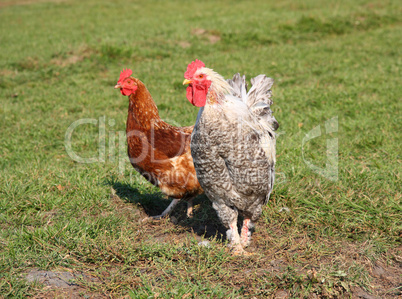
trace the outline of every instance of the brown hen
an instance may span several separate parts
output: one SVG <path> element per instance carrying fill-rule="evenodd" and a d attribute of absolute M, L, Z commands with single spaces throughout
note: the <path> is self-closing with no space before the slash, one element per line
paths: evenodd
<path fill-rule="evenodd" d="M 115 87 L 119 89 L 122 94 L 129 97 L 129 104 L 126 128 L 128 151 L 128 156 L 133 167 L 145 178 L 151 183 L 159 188 L 164 194 L 173 199 L 170 205 L 159 216 L 152 216 L 153 219 L 159 219 L 170 214 L 175 206 L 182 198 L 188 201 L 187 216 L 192 216 L 192 201 L 194 197 L 204 192 L 203 191 L 197 179 L 190 148 L 191 134 L 194 126 L 182 127 L 175 127 L 165 122 L 160 118 L 157 107 L 150 93 L 143 83 L 138 79 L 131 77 L 132 71 L 128 69 L 121 72 L 120 78 Z"/>

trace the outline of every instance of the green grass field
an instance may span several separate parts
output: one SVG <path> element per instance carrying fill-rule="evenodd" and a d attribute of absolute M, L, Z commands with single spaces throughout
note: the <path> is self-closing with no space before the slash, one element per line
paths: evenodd
<path fill-rule="evenodd" d="M 395 298 L 402 295 L 401 96 L 402 9 L 399 1 L 376 0 L 342 1 L 133 1 L 0 1 L 0 94 L 1 104 L 0 167 L 0 297 L 71 298 L 75 297 L 184 298 Z M 273 111 L 280 124 L 277 146 L 277 183 L 254 233 L 249 257 L 231 257 L 222 238 L 223 230 L 206 196 L 197 197 L 194 218 L 185 219 L 185 202 L 177 207 L 170 218 L 159 222 L 140 222 L 143 217 L 161 213 L 170 202 L 134 171 L 127 160 L 124 134 L 128 100 L 113 88 L 123 68 L 129 68 L 146 84 L 158 106 L 162 118 L 175 125 L 193 125 L 198 111 L 186 99 L 182 83 L 187 64 L 197 58 L 227 78 L 240 71 L 249 78 L 264 73 L 275 79 Z M 75 277 L 66 287 L 54 287 L 27 278 L 36 271 L 71 274 Z M 65 135 L 70 125 L 81 119 L 92 119 L 93 123 L 78 126 L 72 136 L 72 150 L 81 157 L 95 158 L 95 163 L 79 163 L 70 158 L 65 147 Z M 211 241 L 208 248 L 197 244 L 202 240 Z"/>

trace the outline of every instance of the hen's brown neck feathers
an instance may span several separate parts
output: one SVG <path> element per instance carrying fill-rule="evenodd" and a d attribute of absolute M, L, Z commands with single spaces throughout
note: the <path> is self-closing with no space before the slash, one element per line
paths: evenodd
<path fill-rule="evenodd" d="M 153 123 L 160 121 L 160 119 L 157 107 L 150 93 L 144 84 L 138 79 L 134 79 L 138 87 L 135 93 L 130 95 L 129 100 L 129 121 L 130 119 L 130 113 L 135 122 L 139 125 L 143 127 L 148 129 L 151 125 Z"/>

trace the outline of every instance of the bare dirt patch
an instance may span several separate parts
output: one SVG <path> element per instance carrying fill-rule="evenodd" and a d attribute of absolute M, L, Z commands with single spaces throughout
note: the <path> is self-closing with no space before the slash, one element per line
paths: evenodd
<path fill-rule="evenodd" d="M 64 67 L 75 64 L 84 60 L 85 59 L 90 57 L 95 51 L 87 47 L 84 47 L 76 51 L 70 51 L 64 54 L 60 54 L 55 56 L 50 62 L 52 64 L 59 66 Z"/>
<path fill-rule="evenodd" d="M 214 44 L 220 41 L 221 39 L 220 33 L 218 31 L 212 30 L 208 30 L 201 28 L 196 28 L 191 31 L 191 32 L 193 35 L 202 37 L 209 41 L 209 43 Z"/>
<path fill-rule="evenodd" d="M 187 41 L 180 41 L 178 42 L 179 46 L 181 46 L 183 48 L 189 48 L 191 45 L 191 43 Z"/>
<path fill-rule="evenodd" d="M 51 60 L 52 63 L 63 67 L 66 66 L 73 64 L 74 64 L 83 60 L 84 58 L 84 56 L 74 55 L 72 55 L 63 59 L 61 58 L 56 58 Z"/>
<path fill-rule="evenodd" d="M 45 286 L 41 290 L 41 294 L 34 298 L 56 298 L 54 297 L 63 298 L 76 298 L 85 293 L 87 298 L 104 298 L 104 296 L 97 294 L 93 294 L 87 291 L 81 284 L 81 280 L 88 282 L 95 283 L 100 281 L 96 278 L 83 273 L 76 272 L 58 271 L 47 271 L 41 270 L 33 269 L 26 274 L 25 279 L 29 282 L 36 282 Z"/>
<path fill-rule="evenodd" d="M 15 71 L 10 70 L 6 69 L 0 69 L 0 76 L 10 76 L 14 77 L 15 75 Z"/>

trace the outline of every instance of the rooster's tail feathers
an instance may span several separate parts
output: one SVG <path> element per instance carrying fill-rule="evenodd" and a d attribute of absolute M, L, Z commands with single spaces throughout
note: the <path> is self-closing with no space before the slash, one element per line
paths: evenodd
<path fill-rule="evenodd" d="M 226 80 L 233 89 L 233 95 L 237 97 L 242 99 L 243 103 L 244 101 L 250 109 L 258 118 L 261 123 L 266 126 L 267 124 L 274 132 L 279 126 L 279 125 L 272 112 L 270 107 L 273 103 L 272 99 L 272 93 L 271 88 L 274 82 L 273 78 L 270 78 L 263 74 L 257 76 L 251 79 L 252 86 L 247 93 L 247 85 L 245 75 L 242 76 L 238 73 L 233 76 L 233 79 Z"/>
<path fill-rule="evenodd" d="M 267 104 L 268 106 L 272 105 L 273 102 L 271 98 L 272 98 L 272 93 L 271 88 L 274 82 L 275 81 L 271 78 L 270 78 L 263 74 L 261 74 L 251 79 L 251 82 L 252 86 L 248 93 L 248 100 L 247 98 L 248 103 L 247 103 L 250 108 L 259 102 L 263 102 Z"/>
<path fill-rule="evenodd" d="M 247 101 L 247 90 L 248 84 L 246 83 L 246 79 L 245 75 L 242 76 L 238 73 L 236 73 L 233 77 L 233 79 L 228 79 L 226 80 L 233 89 L 233 95 L 241 99 L 245 102 Z"/>

